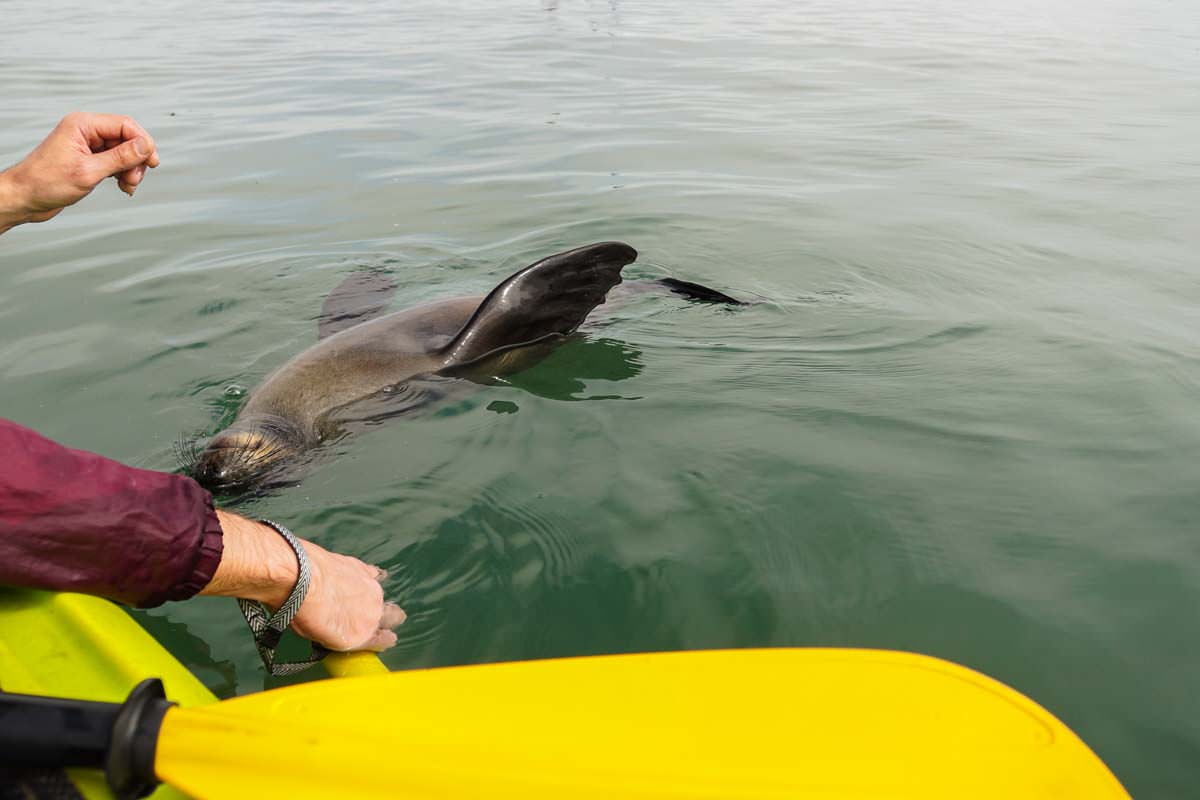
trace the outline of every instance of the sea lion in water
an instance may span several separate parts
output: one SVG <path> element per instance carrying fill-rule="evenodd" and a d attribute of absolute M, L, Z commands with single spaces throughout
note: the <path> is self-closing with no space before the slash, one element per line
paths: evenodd
<path fill-rule="evenodd" d="M 272 372 L 252 393 L 231 426 L 212 437 L 192 469 L 197 480 L 210 489 L 234 491 L 271 482 L 287 464 L 337 433 L 341 427 L 340 411 L 425 376 L 501 376 L 528 366 L 575 329 L 621 280 L 621 269 L 636 259 L 637 251 L 622 242 L 601 242 L 550 256 L 515 273 L 486 295 L 450 298 L 380 316 L 395 289 L 382 275 L 358 272 L 325 302 L 319 328 L 320 341 Z M 697 300 L 741 304 L 736 300 L 709 288 L 674 279 L 660 281 L 671 290 Z"/>

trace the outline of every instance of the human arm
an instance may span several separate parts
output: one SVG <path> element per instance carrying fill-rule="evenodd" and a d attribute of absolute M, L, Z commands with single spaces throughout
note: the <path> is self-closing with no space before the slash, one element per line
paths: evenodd
<path fill-rule="evenodd" d="M 214 511 L 210 494 L 188 477 L 129 467 L 94 454 L 67 448 L 15 423 L 0 419 L 0 584 L 90 593 L 144 608 L 202 593 L 242 597 L 277 606 L 296 583 L 297 565 L 289 546 L 272 529 L 230 513 Z M 305 542 L 313 573 L 308 596 L 292 626 L 298 633 L 335 649 L 381 649 L 395 642 L 394 634 L 380 628 L 403 622 L 403 611 L 383 601 L 378 569 Z"/>
<path fill-rule="evenodd" d="M 65 207 L 78 202 L 107 177 L 116 177 L 121 190 L 132 196 L 143 179 L 147 168 L 158 167 L 159 158 L 153 138 L 133 118 L 117 115 L 75 112 L 64 117 L 42 143 L 19 163 L 0 173 L 0 235 L 20 223 L 45 221 L 56 215 Z"/>

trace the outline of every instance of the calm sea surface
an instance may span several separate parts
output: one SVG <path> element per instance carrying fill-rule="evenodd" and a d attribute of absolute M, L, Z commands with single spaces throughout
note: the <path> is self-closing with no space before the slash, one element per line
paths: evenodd
<path fill-rule="evenodd" d="M 1056 713 L 1093 746 L 1139 799 L 1191 796 L 1200 777 L 1200 263 L 1200 7 L 1186 2 L 728 2 L 216 3 L 3 3 L 0 13 L 0 159 L 15 162 L 69 109 L 132 113 L 158 138 L 163 163 L 131 201 L 110 185 L 49 224 L 18 228 L 0 240 L 0 413 L 67 443 L 148 467 L 173 470 L 178 437 L 215 429 L 264 374 L 313 342 L 322 298 L 351 270 L 387 267 L 401 283 L 396 306 L 486 289 L 536 257 L 599 239 L 624 239 L 642 251 L 633 276 L 677 275 L 764 302 L 738 310 L 645 296 L 525 375 L 340 442 L 301 484 L 241 509 L 281 520 L 314 541 L 388 567 L 387 590 L 412 614 L 387 662 L 392 669 L 620 651 L 775 645 L 867 646 L 914 650 L 962 662 L 1012 684 Z M 267 682 L 232 601 L 200 600 L 140 613 L 138 618 L 221 695 L 260 690 Z"/>

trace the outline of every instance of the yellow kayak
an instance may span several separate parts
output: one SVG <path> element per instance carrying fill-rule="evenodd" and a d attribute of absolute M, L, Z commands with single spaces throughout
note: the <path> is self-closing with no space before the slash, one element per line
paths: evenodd
<path fill-rule="evenodd" d="M 1016 691 L 969 669 L 930 657 L 889 651 L 793 648 L 620 655 L 407 671 L 291 686 L 219 702 L 119 608 L 91 597 L 0 591 L 0 685 L 6 692 L 120 702 L 142 677 L 162 677 L 168 698 L 181 704 L 160 715 L 152 777 L 198 798 L 326 797 L 489 798 L 1055 798 L 1129 798 L 1119 782 L 1093 752 L 1053 715 Z M 76 770 L 72 774 L 88 798 L 106 797 L 102 773 Z M 375 658 L 357 655 L 342 662 L 350 673 L 382 670 Z M 181 797 L 164 786 L 153 797 Z"/>

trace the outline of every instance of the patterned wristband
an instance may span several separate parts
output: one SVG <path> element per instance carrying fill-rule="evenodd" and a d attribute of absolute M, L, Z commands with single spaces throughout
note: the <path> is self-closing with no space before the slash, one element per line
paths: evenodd
<path fill-rule="evenodd" d="M 258 601 L 243 599 L 237 601 L 251 631 L 260 656 L 269 674 L 275 676 L 291 675 L 307 669 L 325 657 L 331 651 L 313 642 L 310 658 L 294 662 L 275 662 L 275 652 L 284 632 L 291 623 L 305 598 L 311 578 L 311 571 L 307 555 L 301 543 L 286 527 L 267 519 L 259 519 L 261 523 L 273 529 L 288 542 L 298 559 L 298 579 L 287 599 L 274 614 Z"/>

